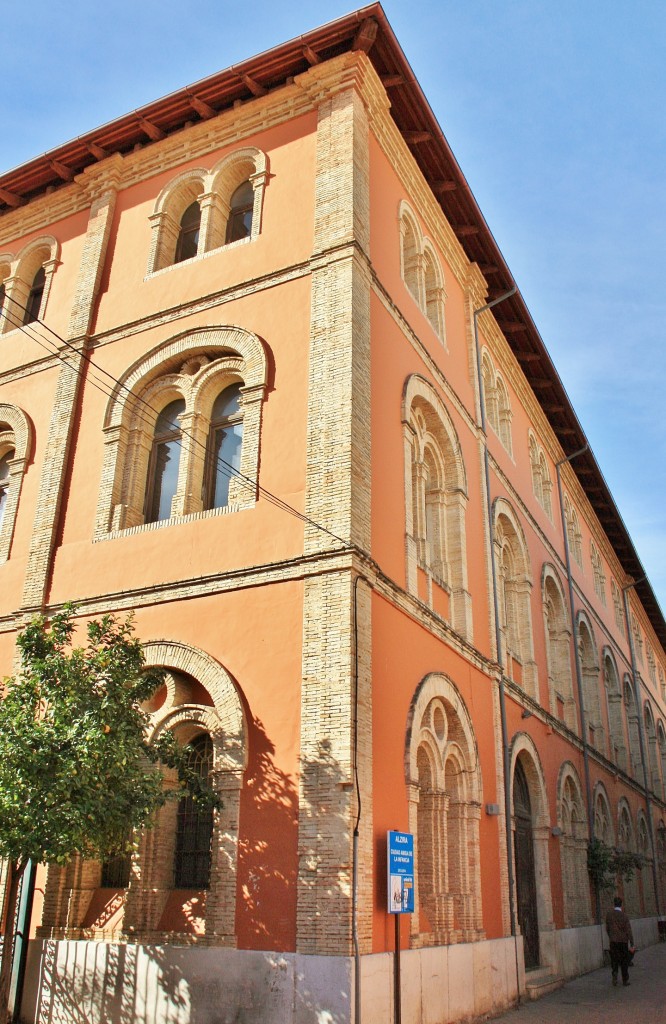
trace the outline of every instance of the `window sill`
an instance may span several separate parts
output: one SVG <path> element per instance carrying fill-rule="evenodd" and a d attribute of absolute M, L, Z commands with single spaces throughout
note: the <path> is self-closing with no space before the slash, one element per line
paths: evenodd
<path fill-rule="evenodd" d="M 181 524 L 205 520 L 233 514 L 254 507 L 256 503 L 255 498 L 244 502 L 239 502 L 219 508 L 201 511 L 154 522 L 140 524 L 130 527 L 101 533 L 93 538 L 94 542 L 106 541 L 170 527 Z"/>
<path fill-rule="evenodd" d="M 156 270 L 148 272 L 144 278 L 144 281 L 148 281 L 181 267 L 190 266 L 215 255 L 244 246 L 256 240 L 257 236 L 249 236 L 238 240 L 209 250 L 185 260 L 178 261 Z"/>

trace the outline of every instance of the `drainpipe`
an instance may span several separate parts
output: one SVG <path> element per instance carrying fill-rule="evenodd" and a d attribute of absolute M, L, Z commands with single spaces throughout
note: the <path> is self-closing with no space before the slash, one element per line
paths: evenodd
<path fill-rule="evenodd" d="M 517 933 L 514 903 L 514 892 L 515 886 L 513 856 L 513 842 L 511 822 L 510 755 L 506 711 L 506 699 L 503 667 L 502 662 L 503 655 L 499 613 L 497 570 L 494 545 L 494 529 L 491 494 L 489 454 L 487 436 L 486 411 L 478 329 L 478 319 L 481 314 L 512 296 L 517 290 L 515 285 L 511 290 L 479 308 L 473 311 L 474 339 L 475 343 L 480 410 L 480 427 L 483 435 L 484 455 L 484 479 L 486 495 L 489 537 L 497 661 L 500 665 L 499 692 L 501 722 L 504 786 L 504 802 L 506 829 L 508 884 L 511 935 L 515 937 Z M 519 977 L 516 946 L 516 975 L 517 985 Z"/>
<path fill-rule="evenodd" d="M 556 463 L 557 483 L 564 542 L 565 559 L 568 587 L 576 677 L 580 711 L 580 732 L 583 745 L 584 772 L 588 818 L 588 837 L 591 841 L 594 836 L 594 812 L 592 803 L 589 761 L 589 749 L 581 661 L 577 635 L 575 607 L 574 586 L 572 574 L 570 549 L 565 512 L 561 474 L 561 467 L 588 451 L 589 445 L 585 446 L 566 458 Z"/>
<path fill-rule="evenodd" d="M 622 589 L 623 597 L 625 621 L 630 650 L 631 664 L 637 706 L 639 743 L 643 772 L 645 802 L 652 853 L 652 870 L 657 916 L 660 917 L 660 908 L 656 849 L 652 813 L 652 803 L 650 797 L 644 734 L 643 729 L 643 709 L 640 682 L 641 678 L 637 669 L 631 624 L 628 591 L 633 588 L 646 577 L 642 576 L 638 581 L 633 581 Z"/>

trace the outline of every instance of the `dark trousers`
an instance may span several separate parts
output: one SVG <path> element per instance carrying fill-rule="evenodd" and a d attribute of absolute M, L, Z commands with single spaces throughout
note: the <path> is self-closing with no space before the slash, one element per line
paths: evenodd
<path fill-rule="evenodd" d="M 624 942 L 610 942 L 610 952 L 611 968 L 613 976 L 616 977 L 618 972 L 619 967 L 621 970 L 623 983 L 628 982 L 628 970 L 630 955 L 629 957 L 628 943 Z"/>

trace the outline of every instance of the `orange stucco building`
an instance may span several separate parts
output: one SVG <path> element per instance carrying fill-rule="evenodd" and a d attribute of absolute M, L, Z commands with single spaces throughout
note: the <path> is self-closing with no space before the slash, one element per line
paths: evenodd
<path fill-rule="evenodd" d="M 404 1004 L 413 1018 L 444 1022 L 490 1012 L 601 962 L 603 940 L 586 865 L 589 838 L 643 855 L 643 868 L 622 886 L 639 942 L 656 940 L 658 913 L 666 908 L 666 711 L 664 687 L 666 627 L 656 599 L 541 338 L 379 5 L 374 5 L 154 103 L 0 177 L 0 671 L 12 673 L 17 630 L 33 615 L 75 601 L 79 616 L 133 612 L 148 664 L 164 667 L 168 681 L 152 705 L 154 730 L 173 729 L 223 798 L 214 820 L 196 816 L 186 803 L 168 805 L 128 862 L 82 863 L 39 871 L 22 1007 L 24 1021 L 56 1019 L 75 1001 L 92 1021 L 386 1021 L 393 1012 L 394 918 L 387 913 L 386 832 L 394 828 L 414 835 L 416 909 L 400 918 Z"/>

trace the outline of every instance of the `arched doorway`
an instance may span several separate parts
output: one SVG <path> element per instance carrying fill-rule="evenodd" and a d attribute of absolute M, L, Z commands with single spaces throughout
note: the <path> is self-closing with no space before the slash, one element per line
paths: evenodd
<path fill-rule="evenodd" d="M 528 782 L 521 761 L 515 763 L 513 788 L 515 867 L 517 915 L 521 932 L 523 936 L 525 968 L 529 969 L 539 966 L 540 958 L 536 884 L 532 827 L 532 812 Z"/>

